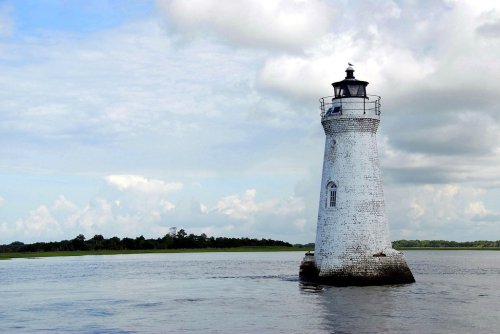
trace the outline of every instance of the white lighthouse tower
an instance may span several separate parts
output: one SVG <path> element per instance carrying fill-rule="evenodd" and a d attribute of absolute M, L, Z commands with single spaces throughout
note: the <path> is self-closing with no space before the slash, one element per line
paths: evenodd
<path fill-rule="evenodd" d="M 349 66 L 346 70 L 347 75 L 344 80 L 333 83 L 334 96 L 321 98 L 321 122 L 326 136 L 315 249 L 314 255 L 308 254 L 301 266 L 301 277 L 335 285 L 370 285 L 407 283 L 414 282 L 414 278 L 402 253 L 392 249 L 386 216 L 382 181 L 377 150 L 376 134 L 380 120 L 380 97 L 366 94 L 368 82 L 355 79 L 353 67 Z"/>

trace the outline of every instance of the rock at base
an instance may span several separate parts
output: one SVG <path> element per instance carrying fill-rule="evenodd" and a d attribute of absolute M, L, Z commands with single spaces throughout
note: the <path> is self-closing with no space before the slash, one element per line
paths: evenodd
<path fill-rule="evenodd" d="M 414 283 L 415 279 L 401 253 L 395 252 L 389 255 L 380 256 L 380 255 L 368 257 L 360 264 L 353 264 L 345 265 L 340 268 L 333 268 L 329 270 L 322 271 L 318 269 L 315 263 L 313 253 L 307 252 L 300 266 L 299 275 L 301 281 L 311 282 L 336 286 L 358 286 L 381 285 Z"/>

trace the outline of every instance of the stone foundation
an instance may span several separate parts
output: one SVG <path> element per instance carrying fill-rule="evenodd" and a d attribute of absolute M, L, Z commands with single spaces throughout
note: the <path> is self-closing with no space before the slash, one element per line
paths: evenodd
<path fill-rule="evenodd" d="M 356 261 L 345 261 L 337 266 L 327 269 L 320 270 L 312 259 L 311 255 L 306 256 L 300 267 L 300 280 L 336 286 L 356 286 L 375 285 L 402 284 L 413 283 L 415 280 L 407 264 L 403 254 L 391 249 L 388 254 L 382 253 L 370 255 L 370 254 L 359 256 Z"/>

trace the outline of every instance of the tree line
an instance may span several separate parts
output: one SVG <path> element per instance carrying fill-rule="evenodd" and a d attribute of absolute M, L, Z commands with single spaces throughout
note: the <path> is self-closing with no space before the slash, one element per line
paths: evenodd
<path fill-rule="evenodd" d="M 483 240 L 462 242 L 451 241 L 441 240 L 400 240 L 392 242 L 393 248 L 409 248 L 413 247 L 418 248 L 447 248 L 451 247 L 470 248 L 500 248 L 500 240 L 494 241 L 487 241 Z"/>
<path fill-rule="evenodd" d="M 121 239 L 116 236 L 108 239 L 105 238 L 101 235 L 95 235 L 91 239 L 87 239 L 81 234 L 73 239 L 51 242 L 39 242 L 28 244 L 17 241 L 7 245 L 0 245 L 0 253 L 23 252 L 77 251 L 123 250 L 179 249 L 225 248 L 242 247 L 269 246 L 290 247 L 314 249 L 314 243 L 302 244 L 291 244 L 280 240 L 247 238 L 209 237 L 203 233 L 201 235 L 187 234 L 183 228 L 177 231 L 174 227 L 171 232 L 160 238 L 152 239 L 147 239 L 142 236 L 131 238 L 126 237 Z M 494 241 L 486 241 L 484 240 L 461 242 L 442 240 L 399 240 L 391 242 L 395 249 L 406 248 L 500 248 L 500 240 Z"/>
<path fill-rule="evenodd" d="M 121 239 L 116 236 L 108 239 L 105 238 L 101 235 L 96 235 L 90 239 L 86 239 L 82 233 L 73 239 L 53 242 L 39 242 L 28 244 L 17 241 L 7 245 L 0 245 L 0 252 L 4 253 L 17 252 L 80 251 L 119 250 L 140 250 L 163 249 L 191 249 L 214 248 L 223 248 L 263 246 L 271 246 L 292 247 L 292 244 L 282 241 L 269 239 L 214 237 L 209 237 L 203 233 L 201 235 L 187 234 L 183 228 L 179 230 L 171 232 L 160 238 L 154 239 L 147 239 L 142 236 L 131 238 L 126 237 Z"/>

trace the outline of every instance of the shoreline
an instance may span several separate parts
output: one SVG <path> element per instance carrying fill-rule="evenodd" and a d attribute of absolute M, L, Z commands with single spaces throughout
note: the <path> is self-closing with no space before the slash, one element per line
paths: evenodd
<path fill-rule="evenodd" d="M 458 250 L 489 251 L 500 251 L 500 248 L 490 247 L 401 247 L 397 248 L 394 248 L 399 251 L 412 250 L 427 250 L 432 251 L 437 250 L 441 251 L 441 250 L 445 251 L 450 250 Z"/>
<path fill-rule="evenodd" d="M 150 254 L 173 253 L 194 253 L 217 252 L 268 252 L 291 251 L 304 251 L 302 252 L 312 251 L 312 248 L 289 247 L 267 246 L 256 246 L 254 247 L 243 247 L 221 248 L 186 249 L 161 249 L 139 250 L 111 250 L 89 251 L 65 251 L 43 252 L 27 252 L 5 253 L 0 253 L 0 260 L 8 260 L 20 258 L 32 258 L 55 257 L 102 255 L 116 255 L 139 254 Z"/>
<path fill-rule="evenodd" d="M 256 246 L 254 247 L 213 248 L 201 249 L 162 249 L 140 250 L 113 250 L 91 251 L 66 251 L 44 252 L 34 252 L 0 253 L 0 260 L 6 260 L 26 258 L 63 257 L 74 256 L 116 255 L 141 254 L 183 253 L 195 253 L 218 252 L 270 252 L 291 251 L 302 252 L 313 251 L 315 249 L 295 247 Z M 500 251 L 500 248 L 494 248 L 452 247 L 406 247 L 402 248 L 397 248 L 398 251 L 414 250 L 419 251 L 462 251 L 466 250 L 475 251 Z"/>

